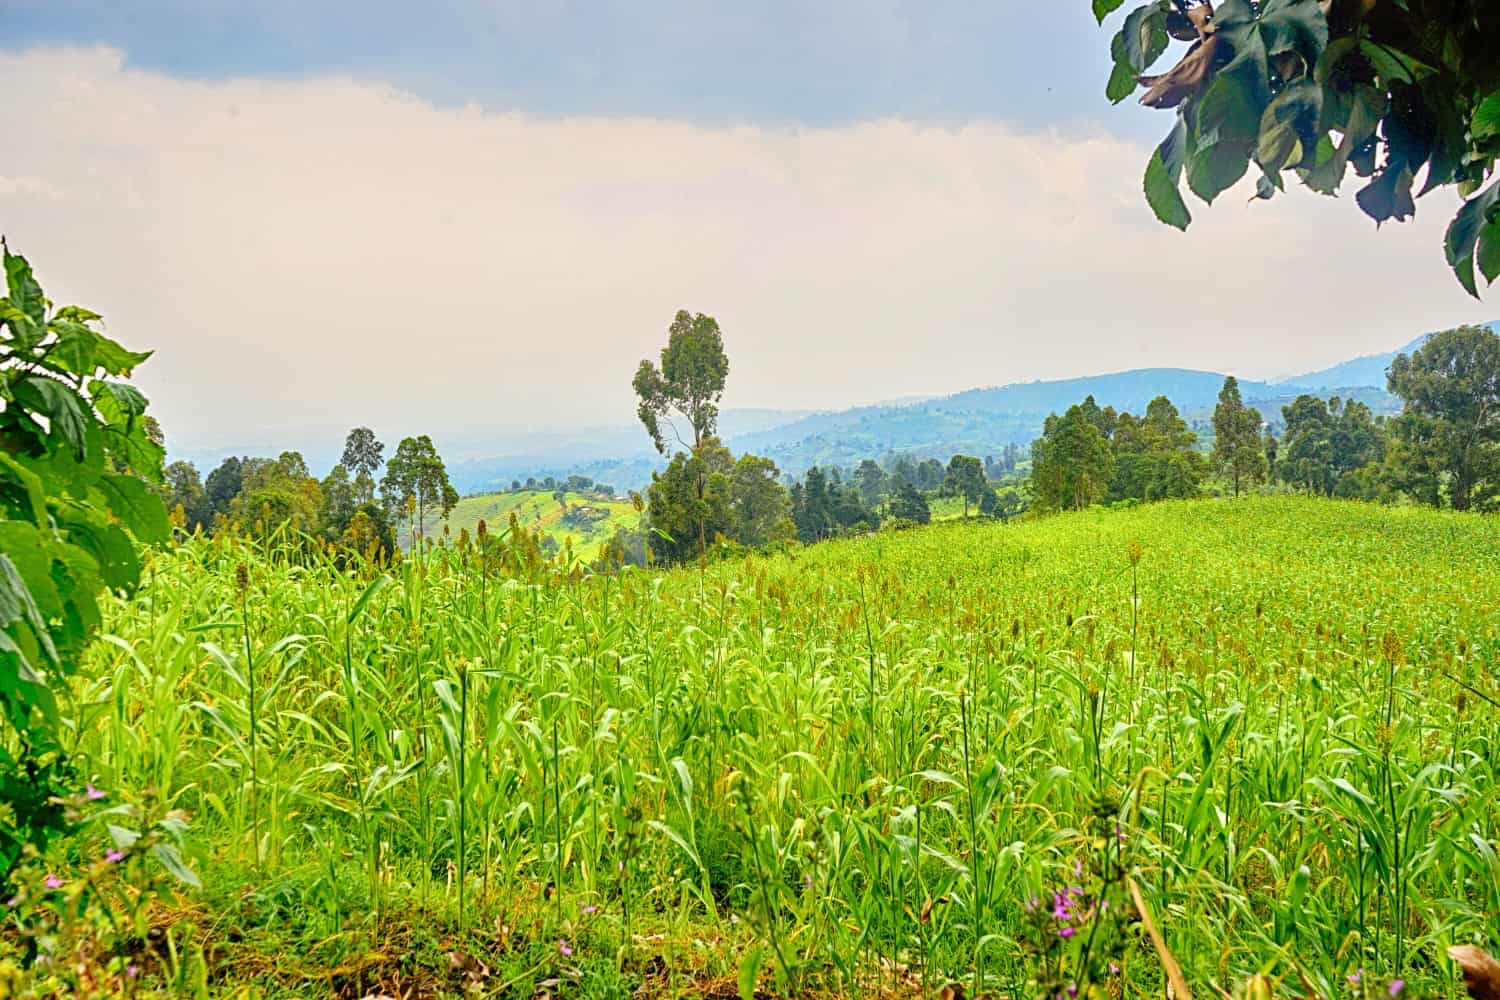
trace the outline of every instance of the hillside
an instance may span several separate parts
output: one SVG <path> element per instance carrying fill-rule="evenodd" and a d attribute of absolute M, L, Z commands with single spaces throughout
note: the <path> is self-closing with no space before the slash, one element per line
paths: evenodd
<path fill-rule="evenodd" d="M 968 996 L 1054 996 L 1085 974 L 1122 997 L 1163 996 L 1162 965 L 1128 915 L 1133 889 L 1158 917 L 1195 996 L 1226 996 L 1259 971 L 1307 996 L 1361 996 L 1456 996 L 1450 968 L 1391 948 L 1389 941 L 1484 940 L 1492 921 L 1499 690 L 1492 672 L 1500 560 L 1487 517 L 1296 497 L 1259 497 L 1236 501 L 1182 501 L 1001 523 L 941 524 L 661 573 L 495 575 L 446 551 L 398 565 L 366 587 L 335 554 L 283 560 L 242 535 L 193 540 L 160 551 L 138 597 L 104 601 L 106 631 L 64 705 L 84 709 L 72 737 L 100 795 L 147 787 L 186 812 L 182 854 L 202 878 L 154 904 L 151 919 L 207 979 L 269 998 L 305 996 L 315 980 L 334 996 L 935 996 L 961 982 Z M 84 826 L 27 884 L 74 887 L 105 872 L 106 831 Z M 1404 900 L 1371 905 L 1374 848 L 1410 830 L 1417 861 L 1403 868 Z M 259 597 L 245 643 L 267 685 L 249 701 L 232 608 L 247 574 Z M 142 958 L 140 996 L 169 990 L 174 964 Z M 1245 914 L 1279 914 L 1274 938 Z"/>
<path fill-rule="evenodd" d="M 585 561 L 593 559 L 619 526 L 633 528 L 638 525 L 640 516 L 629 501 L 605 500 L 591 494 L 568 492 L 566 496 L 567 513 L 550 490 L 523 490 L 471 496 L 460 500 L 448 519 L 449 531 L 453 536 L 464 530 L 476 533 L 479 520 L 485 520 L 490 530 L 498 532 L 507 527 L 512 512 L 522 526 L 541 532 L 561 546 L 571 543 L 573 553 Z M 442 533 L 441 518 L 430 516 L 425 529 L 430 536 Z M 404 547 L 409 541 L 403 530 L 400 540 Z"/>

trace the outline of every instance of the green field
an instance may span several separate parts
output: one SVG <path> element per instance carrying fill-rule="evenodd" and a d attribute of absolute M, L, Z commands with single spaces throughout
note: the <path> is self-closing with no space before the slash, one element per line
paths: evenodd
<path fill-rule="evenodd" d="M 551 538 L 560 546 L 571 544 L 573 554 L 586 562 L 593 559 L 619 526 L 635 531 L 642 520 L 631 502 L 600 498 L 591 494 L 567 492 L 566 502 L 572 515 L 571 520 L 550 490 L 521 490 L 462 498 L 451 512 L 447 522 L 450 534 L 456 536 L 464 529 L 474 535 L 480 520 L 484 520 L 492 531 L 501 531 L 508 525 L 509 517 L 513 512 L 522 526 Z M 443 520 L 430 514 L 426 520 L 426 533 L 434 538 L 442 534 Z M 400 540 L 403 548 L 409 544 L 407 534 L 403 529 Z"/>
<path fill-rule="evenodd" d="M 1295 497 L 1167 503 L 1014 523 L 948 523 L 664 574 L 564 575 L 450 548 L 399 564 L 390 580 L 225 536 L 154 554 L 140 595 L 106 607 L 106 629 L 70 705 L 80 771 L 116 802 L 152 791 L 191 814 L 187 855 L 204 882 L 150 908 L 153 949 L 134 958 L 145 984 L 181 995 L 345 996 L 931 995 L 954 983 L 968 996 L 1163 996 L 1163 963 L 1130 902 L 1136 888 L 1196 996 L 1238 995 L 1260 973 L 1280 996 L 1381 996 L 1398 976 L 1411 996 L 1461 996 L 1445 945 L 1499 939 L 1500 558 L 1493 519 Z M 80 835 L 41 868 L 76 885 L 104 845 L 100 831 Z M 234 576 L 248 565 L 243 611 Z"/>

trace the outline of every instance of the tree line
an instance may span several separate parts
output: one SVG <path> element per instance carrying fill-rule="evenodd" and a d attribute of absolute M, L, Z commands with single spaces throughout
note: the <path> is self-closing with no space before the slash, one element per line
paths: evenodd
<path fill-rule="evenodd" d="M 174 526 L 187 532 L 229 530 L 264 533 L 286 523 L 313 538 L 372 556 L 389 556 L 397 550 L 396 530 L 405 518 L 409 538 L 422 539 L 430 515 L 447 516 L 459 498 L 440 455 L 428 435 L 403 438 L 388 462 L 384 457 L 385 447 L 368 427 L 357 427 L 348 433 L 340 462 L 321 480 L 312 475 L 301 453 L 287 450 L 276 457 L 228 457 L 203 478 L 191 462 L 177 460 L 166 466 L 161 491 Z"/>
<path fill-rule="evenodd" d="M 1033 443 L 1029 486 L 1034 506 L 1041 510 L 1078 509 L 1099 503 L 1193 497 L 1203 492 L 1211 478 L 1232 494 L 1269 485 L 1328 496 L 1387 502 L 1414 502 L 1460 510 L 1492 510 L 1500 505 L 1500 337 L 1486 327 L 1464 326 L 1432 335 L 1416 352 L 1397 356 L 1388 370 L 1388 390 L 1402 401 L 1402 413 L 1386 419 L 1358 400 L 1301 395 L 1282 409 L 1283 430 L 1278 439 L 1258 409 L 1245 405 L 1234 377 L 1226 378 L 1214 411 L 1212 448 L 1203 448 L 1169 399 L 1157 396 L 1140 417 L 1099 407 L 1092 397 L 1047 420 L 1041 437 Z"/>

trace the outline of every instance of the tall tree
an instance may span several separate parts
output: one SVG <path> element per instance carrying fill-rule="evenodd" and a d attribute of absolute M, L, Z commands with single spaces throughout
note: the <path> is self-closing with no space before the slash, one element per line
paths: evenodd
<path fill-rule="evenodd" d="M 1240 494 L 1243 483 L 1263 481 L 1266 473 L 1266 460 L 1261 445 L 1261 431 L 1262 419 L 1260 411 L 1244 406 L 1237 380 L 1229 375 L 1223 384 L 1213 416 L 1215 436 L 1213 456 L 1215 461 L 1232 479 L 1235 497 Z"/>
<path fill-rule="evenodd" d="M 638 399 L 638 415 L 659 453 L 666 454 L 667 444 L 663 428 L 663 422 L 684 449 L 696 449 L 716 431 L 719 402 L 726 382 L 729 366 L 719 325 L 713 317 L 679 310 L 669 328 L 668 342 L 660 354 L 660 369 L 648 360 L 641 361 L 632 384 Z M 671 420 L 674 413 L 686 420 L 691 433 L 690 442 L 679 433 Z"/>
<path fill-rule="evenodd" d="M 207 507 L 206 520 L 211 523 L 214 517 L 220 515 L 228 515 L 232 502 L 240 493 L 242 486 L 242 459 L 232 456 L 223 460 L 207 477 L 205 483 L 205 500 Z"/>
<path fill-rule="evenodd" d="M 730 477 L 729 490 L 730 505 L 734 520 L 735 540 L 744 545 L 756 547 L 794 537 L 796 533 L 791 516 L 791 504 L 786 490 L 778 480 L 779 471 L 771 459 L 745 453 L 735 463 Z"/>
<path fill-rule="evenodd" d="M 341 463 L 349 473 L 356 479 L 363 475 L 373 479 L 383 463 L 384 444 L 376 439 L 374 432 L 369 427 L 357 427 L 350 431 L 346 438 Z"/>
<path fill-rule="evenodd" d="M 1445 493 L 1453 509 L 1488 508 L 1500 493 L 1500 337 L 1485 327 L 1465 326 L 1436 334 L 1411 355 L 1399 355 L 1388 369 L 1389 390 L 1404 401 L 1403 413 L 1393 421 L 1392 430 L 1398 441 L 1398 472 L 1409 489 L 1435 503 Z"/>
<path fill-rule="evenodd" d="M 696 552 L 701 558 L 706 556 L 708 542 L 722 536 L 733 537 L 735 520 L 730 503 L 731 492 L 729 479 L 733 466 L 729 453 L 712 438 L 707 438 L 692 454 L 679 451 L 663 472 L 654 473 L 648 492 L 651 533 L 649 546 L 655 560 L 669 564 L 685 562 Z"/>
<path fill-rule="evenodd" d="M 964 520 L 968 518 L 970 504 L 979 502 L 986 487 L 986 482 L 982 462 L 978 457 L 955 454 L 950 460 L 946 473 L 946 481 L 952 491 L 964 499 Z"/>
<path fill-rule="evenodd" d="M 1045 422 L 1043 435 L 1032 444 L 1032 488 L 1037 507 L 1043 510 L 1083 509 L 1105 498 L 1114 467 L 1114 459 L 1110 444 L 1087 409 L 1080 405 L 1073 405 L 1060 417 L 1051 414 Z"/>
<path fill-rule="evenodd" d="M 918 489 L 911 482 L 903 482 L 890 501 L 890 512 L 893 517 L 924 525 L 930 523 L 931 518 L 930 509 L 926 499 Z"/>
<path fill-rule="evenodd" d="M 886 475 L 877 463 L 869 459 L 865 459 L 860 463 L 855 472 L 854 478 L 862 500 L 866 507 L 875 507 L 886 493 Z"/>
<path fill-rule="evenodd" d="M 1449 227 L 1445 244 L 1447 261 L 1466 290 L 1476 295 L 1475 267 L 1492 283 L 1500 276 L 1500 179 L 1493 171 L 1500 148 L 1500 81 L 1494 40 L 1500 36 L 1500 4 L 1487 0 L 1150 0 L 1128 15 L 1111 45 L 1115 67 L 1106 87 L 1107 98 L 1119 103 L 1141 85 L 1141 104 L 1175 111 L 1175 125 L 1146 165 L 1144 194 L 1159 220 L 1184 230 L 1192 220 L 1179 188 L 1185 174 L 1189 190 L 1209 204 L 1256 167 L 1258 196 L 1267 199 L 1283 188 L 1289 170 L 1307 187 L 1322 194 L 1336 194 L 1349 168 L 1366 181 L 1354 200 L 1377 224 L 1415 216 L 1414 185 L 1420 175 L 1423 193 L 1450 185 L 1466 200 Z M 1175 39 L 1189 44 L 1176 65 L 1161 75 L 1147 74 Z M 1125 0 L 1090 0 L 1100 22 Z"/>
<path fill-rule="evenodd" d="M 416 539 L 419 543 L 425 534 L 425 517 L 429 511 L 441 511 L 441 518 L 446 518 L 458 501 L 457 492 L 451 484 L 444 463 L 428 435 L 404 438 L 387 465 L 381 488 L 388 506 L 396 512 L 412 507 L 416 515 Z"/>

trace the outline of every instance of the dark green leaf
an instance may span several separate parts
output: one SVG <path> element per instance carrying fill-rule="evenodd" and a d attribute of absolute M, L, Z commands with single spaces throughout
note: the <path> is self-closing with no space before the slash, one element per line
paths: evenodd
<path fill-rule="evenodd" d="M 1124 59 L 1137 74 L 1144 73 L 1160 56 L 1165 50 L 1169 41 L 1166 25 L 1166 18 L 1169 7 L 1167 0 L 1159 0 L 1138 8 L 1128 15 L 1119 35 L 1122 43 L 1121 50 Z"/>
<path fill-rule="evenodd" d="M 1363 211 L 1379 225 L 1393 218 L 1401 222 L 1415 214 L 1415 206 L 1411 191 L 1413 176 L 1409 166 L 1402 162 L 1400 167 L 1389 166 L 1356 194 L 1356 200 Z"/>
<path fill-rule="evenodd" d="M 1478 297 L 1478 293 L 1473 270 L 1473 256 L 1481 233 L 1492 223 L 1491 212 L 1500 202 L 1500 179 L 1497 179 L 1489 188 L 1467 201 L 1461 208 L 1448 228 L 1445 239 L 1445 249 L 1448 262 L 1461 283 L 1473 296 Z"/>
<path fill-rule="evenodd" d="M 1500 276 L 1500 218 L 1489 223 L 1481 232 L 1477 243 L 1476 260 L 1480 272 L 1488 283 L 1494 283 Z"/>
<path fill-rule="evenodd" d="M 1177 183 L 1164 163 L 1160 149 L 1151 156 L 1144 178 L 1144 191 L 1148 202 L 1159 220 L 1180 230 L 1185 230 L 1191 222 L 1191 215 L 1182 197 Z"/>
<path fill-rule="evenodd" d="M 1216 197 L 1239 181 L 1247 172 L 1249 164 L 1249 149 L 1246 145 L 1225 141 L 1199 147 L 1189 162 L 1187 170 L 1189 187 L 1206 202 L 1211 203 Z"/>
<path fill-rule="evenodd" d="M 76 391 L 59 381 L 42 376 L 29 376 L 21 380 L 14 391 L 17 403 L 47 418 L 53 434 L 58 436 L 81 458 L 85 453 L 87 426 L 92 419 L 86 404 Z"/>
<path fill-rule="evenodd" d="M 35 525 L 47 525 L 46 499 L 41 478 L 36 474 L 23 466 L 19 461 L 0 450 L 0 478 L 12 478 L 20 486 L 20 493 L 25 499 L 24 509 L 16 512 L 27 516 Z"/>
<path fill-rule="evenodd" d="M 10 632 L 13 638 L 19 639 L 25 637 L 18 627 L 23 626 L 28 628 L 39 649 L 49 662 L 57 663 L 57 653 L 42 615 L 24 577 L 8 554 L 0 551 L 0 627 Z M 32 673 L 33 683 L 38 680 Z"/>

